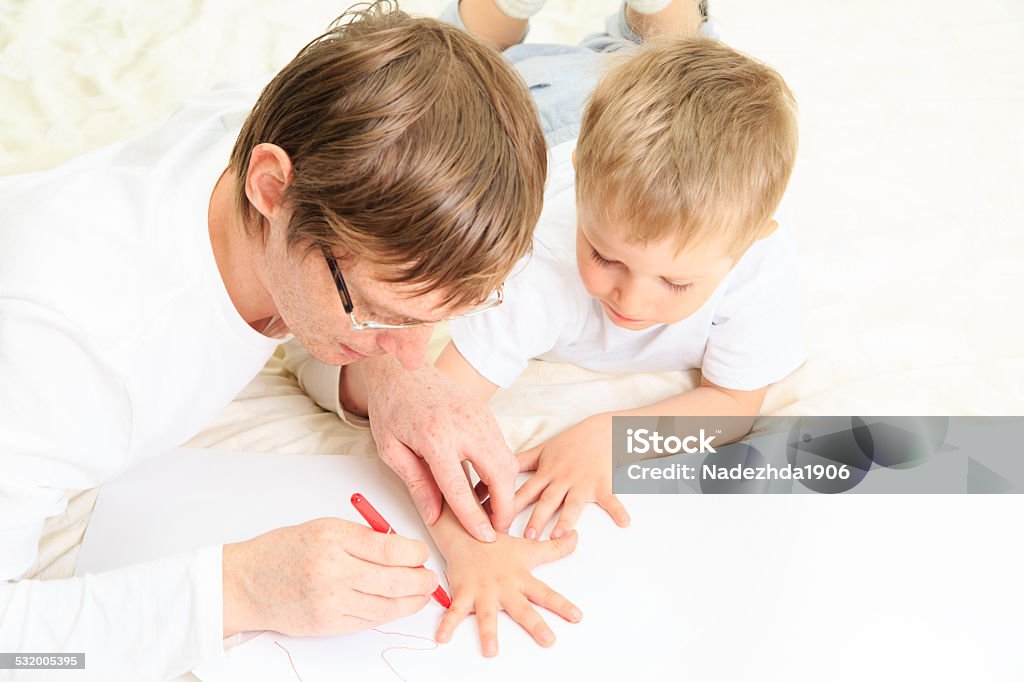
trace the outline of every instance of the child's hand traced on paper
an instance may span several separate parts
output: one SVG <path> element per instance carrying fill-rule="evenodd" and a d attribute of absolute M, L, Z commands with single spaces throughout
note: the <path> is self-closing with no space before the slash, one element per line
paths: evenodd
<path fill-rule="evenodd" d="M 517 514 L 536 500 L 536 504 L 523 536 L 528 539 L 539 538 L 552 515 L 561 508 L 560 518 L 550 534 L 553 539 L 561 538 L 572 529 L 586 503 L 595 502 L 605 509 L 619 527 L 626 527 L 630 521 L 629 514 L 612 490 L 612 423 L 610 414 L 593 416 L 538 446 L 517 455 L 521 471 L 536 471 L 533 477 L 521 486 L 515 495 L 515 510 Z"/>
<path fill-rule="evenodd" d="M 531 574 L 531 570 L 541 564 L 548 563 L 569 555 L 576 547 L 578 536 L 574 531 L 559 539 L 540 542 L 499 534 L 494 543 L 481 543 L 461 531 L 439 540 L 439 546 L 446 558 L 453 602 L 443 617 L 436 633 L 437 642 L 444 643 L 449 641 L 455 629 L 468 614 L 476 613 L 483 656 L 493 657 L 498 653 L 497 612 L 503 609 L 542 646 L 552 646 L 556 637 L 532 604 L 541 606 L 570 622 L 578 622 L 582 617 L 581 611 L 565 597 Z M 446 506 L 443 514 L 451 514 Z"/>

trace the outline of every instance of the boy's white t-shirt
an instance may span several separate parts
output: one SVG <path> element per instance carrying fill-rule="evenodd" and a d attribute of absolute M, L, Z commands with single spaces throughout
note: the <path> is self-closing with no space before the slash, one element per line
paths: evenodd
<path fill-rule="evenodd" d="M 518 267 L 505 286 L 505 304 L 485 313 L 452 321 L 451 338 L 462 355 L 481 375 L 498 386 L 508 387 L 525 368 L 530 359 L 571 363 L 601 372 L 644 372 L 699 369 L 710 382 L 730 389 L 755 390 L 784 378 L 805 360 L 799 317 L 799 296 L 794 245 L 784 228 L 751 246 L 703 306 L 686 319 L 671 325 L 660 324 L 641 331 L 623 329 L 610 321 L 597 300 L 588 294 L 579 277 L 575 259 L 576 206 L 571 153 L 575 141 L 552 148 L 544 209 L 536 231 L 534 253 Z"/>
<path fill-rule="evenodd" d="M 33 565 L 44 519 L 64 511 L 68 491 L 91 488 L 195 435 L 256 375 L 281 341 L 258 334 L 237 314 L 220 277 L 209 238 L 208 214 L 211 191 L 228 162 L 232 143 L 259 90 L 249 86 L 211 92 L 186 102 L 169 120 L 139 139 L 98 150 L 53 170 L 0 178 L 0 449 L 0 641 L 5 651 L 87 652 L 93 679 L 165 679 L 222 656 L 221 547 L 210 547 L 105 574 L 45 582 L 19 579 Z"/>

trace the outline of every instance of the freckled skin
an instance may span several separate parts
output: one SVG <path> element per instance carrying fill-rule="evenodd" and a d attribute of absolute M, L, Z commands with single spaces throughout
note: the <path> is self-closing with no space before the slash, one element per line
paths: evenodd
<path fill-rule="evenodd" d="M 298 340 L 319 361 L 333 365 L 346 365 L 358 359 L 341 348 L 342 343 L 363 356 L 394 354 L 406 369 L 419 368 L 426 360 L 426 350 L 433 326 L 427 325 L 395 330 L 366 331 L 352 330 L 325 259 L 317 250 L 310 251 L 303 259 L 301 249 L 288 249 L 281 235 L 283 230 L 274 230 L 270 239 L 265 256 L 265 270 L 262 277 L 280 316 Z M 364 260 L 342 264 L 343 274 L 354 300 L 355 312 L 359 315 L 358 292 L 371 292 L 375 301 L 401 311 L 409 317 L 420 319 L 437 319 L 454 312 L 442 307 L 443 292 L 434 292 L 413 296 L 407 287 L 380 281 L 373 265 Z"/>

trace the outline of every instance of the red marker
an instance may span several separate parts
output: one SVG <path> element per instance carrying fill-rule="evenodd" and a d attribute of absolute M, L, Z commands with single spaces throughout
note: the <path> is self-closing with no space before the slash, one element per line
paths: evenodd
<path fill-rule="evenodd" d="M 372 529 L 378 532 L 387 534 L 395 532 L 393 528 L 367 500 L 362 494 L 356 493 L 351 496 L 351 503 Z M 447 609 L 451 604 L 451 599 L 444 589 L 439 585 L 433 593 L 434 599 L 443 607 Z"/>

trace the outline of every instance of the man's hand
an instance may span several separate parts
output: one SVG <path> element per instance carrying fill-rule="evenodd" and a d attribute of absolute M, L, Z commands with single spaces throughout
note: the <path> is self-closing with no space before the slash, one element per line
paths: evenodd
<path fill-rule="evenodd" d="M 424 521 L 432 526 L 440 515 L 443 496 L 460 522 L 479 541 L 490 542 L 495 539 L 494 529 L 505 531 L 512 522 L 514 484 L 519 467 L 487 405 L 451 381 L 430 365 L 416 371 L 406 371 L 392 358 L 385 356 L 368 360 L 366 369 L 368 409 L 372 430 L 380 456 L 404 481 Z M 471 462 L 490 493 L 491 522 L 481 509 L 461 466 L 463 459 Z"/>
<path fill-rule="evenodd" d="M 424 543 L 392 534 L 382 534 L 361 525 L 335 518 L 322 518 L 295 526 L 277 529 L 247 541 L 224 545 L 222 558 L 223 574 L 224 636 L 250 630 L 274 630 L 291 636 L 334 635 L 372 628 L 382 623 L 410 615 L 423 607 L 438 584 L 438 577 L 434 572 L 421 567 L 428 556 L 428 548 Z"/>

